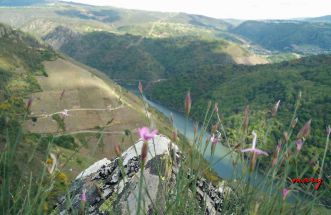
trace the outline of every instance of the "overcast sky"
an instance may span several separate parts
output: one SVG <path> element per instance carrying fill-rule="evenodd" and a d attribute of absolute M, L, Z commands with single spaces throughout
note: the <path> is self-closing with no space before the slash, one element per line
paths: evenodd
<path fill-rule="evenodd" d="M 217 18 L 255 19 L 283 19 L 303 17 L 313 17 L 327 15 L 331 15 L 331 0 L 66 0 L 70 1 L 96 5 L 106 5 L 124 8 L 146 10 L 172 12 L 183 12 L 204 15 Z"/>

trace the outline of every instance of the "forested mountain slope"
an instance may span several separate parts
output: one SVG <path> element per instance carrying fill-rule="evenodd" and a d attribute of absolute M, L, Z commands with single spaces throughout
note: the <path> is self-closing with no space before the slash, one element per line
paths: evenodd
<path fill-rule="evenodd" d="M 209 66 L 222 64 L 235 63 L 233 59 L 227 52 L 227 48 L 231 48 L 231 44 L 223 40 L 213 41 L 205 41 L 190 37 L 182 37 L 159 39 L 142 38 L 137 36 L 129 35 L 118 35 L 105 32 L 95 32 L 87 34 L 78 34 L 64 28 L 57 28 L 55 31 L 45 36 L 44 40 L 51 44 L 59 44 L 59 50 L 77 60 L 104 72 L 113 79 L 125 79 L 129 81 L 132 79 L 152 80 L 156 80 L 160 78 L 166 78 L 174 74 L 181 72 L 188 72 L 203 68 L 205 65 Z M 68 38 L 62 42 L 60 38 Z"/>
<path fill-rule="evenodd" d="M 331 24 L 319 22 L 315 23 L 298 21 L 246 21 L 230 31 L 241 36 L 269 50 L 283 52 L 297 52 L 305 54 L 327 53 L 331 51 Z"/>
<path fill-rule="evenodd" d="M 313 128 L 310 143 L 317 148 L 310 148 L 310 154 L 316 150 L 315 153 L 324 149 L 324 145 L 325 129 L 331 120 L 331 55 L 319 55 L 282 63 L 278 64 L 253 66 L 228 65 L 210 69 L 201 73 L 181 73 L 165 81 L 153 84 L 148 90 L 148 95 L 154 100 L 180 111 L 184 111 L 182 105 L 186 92 L 190 89 L 193 101 L 192 114 L 193 118 L 201 122 L 203 121 L 208 100 L 218 102 L 220 110 L 225 119 L 225 123 L 229 126 L 230 131 L 240 124 L 242 111 L 244 110 L 245 106 L 249 105 L 252 112 L 252 126 L 258 129 L 264 121 L 264 116 L 268 116 L 266 110 L 270 110 L 279 99 L 281 103 L 277 121 L 281 124 L 285 126 L 290 124 L 292 115 L 295 109 L 295 104 L 301 92 L 302 96 L 298 113 L 300 126 L 311 118 Z M 278 133 L 273 134 L 275 141 L 283 135 L 281 129 Z"/>

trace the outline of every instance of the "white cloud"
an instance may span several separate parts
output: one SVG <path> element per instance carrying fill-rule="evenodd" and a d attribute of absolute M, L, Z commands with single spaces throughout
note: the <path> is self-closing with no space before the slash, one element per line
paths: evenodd
<path fill-rule="evenodd" d="M 280 19 L 304 17 L 311 17 L 327 15 L 331 14 L 331 0 L 72 0 L 70 1 L 96 5 L 108 5 L 118 7 L 134 9 L 170 12 L 183 12 L 204 15 L 219 18 L 255 19 Z"/>

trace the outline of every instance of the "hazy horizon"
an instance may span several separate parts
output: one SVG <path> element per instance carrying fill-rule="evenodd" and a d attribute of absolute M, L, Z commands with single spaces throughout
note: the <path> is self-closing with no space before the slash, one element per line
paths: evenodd
<path fill-rule="evenodd" d="M 207 0 L 203 1 L 197 0 L 183 0 L 179 1 L 173 0 L 164 1 L 142 0 L 136 1 L 138 0 L 63 0 L 69 2 L 73 2 L 101 6 L 110 6 L 129 9 L 133 9 L 149 11 L 170 12 L 181 12 L 200 15 L 223 19 L 259 20 L 272 19 L 289 19 L 304 18 L 325 16 L 331 14 L 331 1 L 327 2 L 320 0 L 310 1 L 312 0 L 233 0 Z"/>

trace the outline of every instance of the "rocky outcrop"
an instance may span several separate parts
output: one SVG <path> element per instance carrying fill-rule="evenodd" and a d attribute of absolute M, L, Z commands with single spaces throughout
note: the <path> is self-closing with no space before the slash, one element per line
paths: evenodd
<path fill-rule="evenodd" d="M 11 35 L 13 32 L 13 30 L 8 26 L 1 24 L 0 25 L 0 38 L 1 38 L 5 36 Z"/>
<path fill-rule="evenodd" d="M 141 174 L 141 149 L 143 145 L 143 141 L 139 141 L 123 153 L 122 156 L 113 160 L 103 159 L 97 162 L 79 174 L 73 183 L 67 196 L 62 198 L 57 206 L 57 212 L 61 214 L 71 214 L 72 211 L 77 211 L 82 210 L 82 193 L 86 193 L 86 199 L 84 212 L 87 214 L 136 214 L 138 209 L 137 203 L 137 199 L 139 195 L 140 178 L 143 174 L 144 181 L 141 193 L 143 197 L 142 210 L 148 214 L 166 214 L 165 193 L 165 187 L 170 188 L 175 186 L 176 182 L 176 177 L 180 168 L 183 157 L 177 146 L 166 137 L 162 135 L 157 135 L 153 141 L 148 141 L 149 151 L 145 164 L 144 172 Z M 213 185 L 204 178 L 199 177 L 196 181 L 195 195 L 201 207 L 199 208 L 206 214 L 216 214 L 221 213 L 224 196 L 224 187 L 218 188 Z M 190 177 L 189 172 L 186 176 Z M 69 203 L 70 209 L 67 208 Z M 158 207 L 154 207 L 156 203 Z"/>
<path fill-rule="evenodd" d="M 42 38 L 43 40 L 49 44 L 54 48 L 58 50 L 65 44 L 67 44 L 74 39 L 80 37 L 80 34 L 76 32 L 75 32 L 69 28 L 64 26 L 56 26 L 54 30 L 50 32 Z"/>
<path fill-rule="evenodd" d="M 8 43 L 23 43 L 30 48 L 39 50 L 40 51 L 47 49 L 51 49 L 51 47 L 49 45 L 41 43 L 36 39 L 19 30 L 15 30 L 9 26 L 4 24 L 1 24 L 0 22 L 0 36 L 1 42 Z"/>

